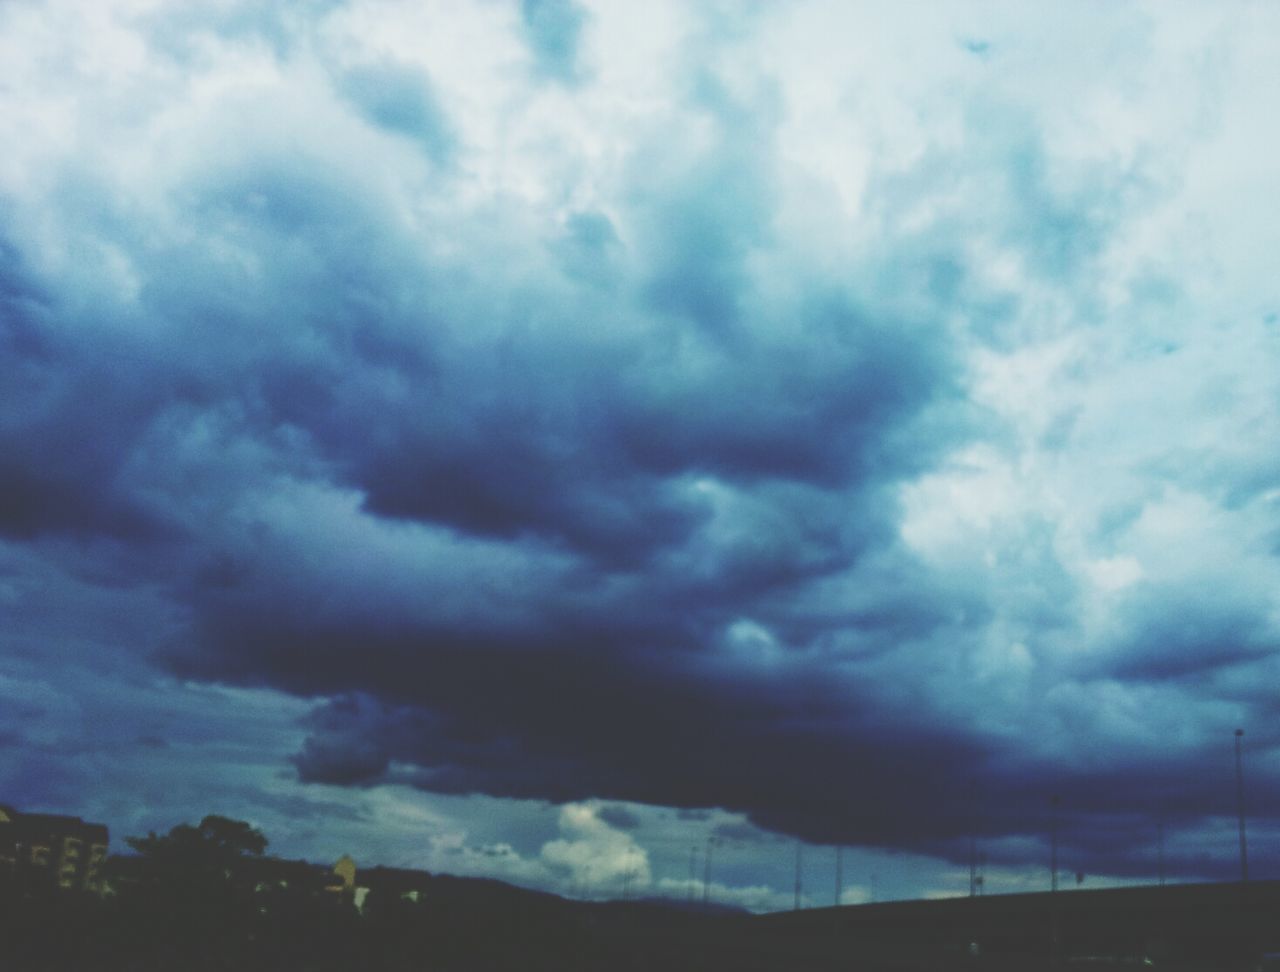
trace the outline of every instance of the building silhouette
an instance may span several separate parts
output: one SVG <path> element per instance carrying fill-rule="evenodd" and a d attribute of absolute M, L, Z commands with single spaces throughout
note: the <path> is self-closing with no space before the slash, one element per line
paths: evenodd
<path fill-rule="evenodd" d="M 110 834 L 106 825 L 86 822 L 78 817 L 47 814 L 22 813 L 7 805 L 0 804 L 0 881 L 26 889 L 49 888 L 101 893 L 103 889 L 102 867 L 106 860 Z"/>

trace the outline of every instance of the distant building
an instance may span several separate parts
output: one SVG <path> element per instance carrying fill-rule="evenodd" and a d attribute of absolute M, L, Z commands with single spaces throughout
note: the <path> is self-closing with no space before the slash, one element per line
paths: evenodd
<path fill-rule="evenodd" d="M 77 817 L 46 814 L 21 813 L 9 806 L 0 804 L 0 881 L 26 888 L 53 888 L 101 893 L 103 888 L 101 870 L 107 856 L 109 841 L 108 828 L 103 824 L 88 823 Z"/>
<path fill-rule="evenodd" d="M 348 855 L 343 855 L 335 864 L 330 874 L 330 882 L 326 887 L 327 892 L 338 895 L 343 902 L 351 903 L 360 914 L 364 914 L 364 904 L 370 888 L 356 885 L 357 868 L 353 859 Z"/>
<path fill-rule="evenodd" d="M 350 895 L 354 893 L 356 874 L 357 870 L 354 860 L 348 855 L 344 855 L 334 866 L 332 870 L 332 877 L 335 883 L 330 885 L 327 890 Z"/>

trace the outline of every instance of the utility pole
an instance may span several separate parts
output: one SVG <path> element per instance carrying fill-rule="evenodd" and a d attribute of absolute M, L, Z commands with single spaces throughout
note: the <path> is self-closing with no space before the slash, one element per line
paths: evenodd
<path fill-rule="evenodd" d="M 711 866 L 712 862 L 712 853 L 713 847 L 719 843 L 719 838 L 712 836 L 708 836 L 706 844 L 704 876 L 703 899 L 704 906 L 709 905 L 710 901 Z"/>
<path fill-rule="evenodd" d="M 843 848 L 838 846 L 836 850 L 835 892 L 834 897 L 834 906 L 840 906 L 843 887 L 842 860 L 842 854 Z"/>
<path fill-rule="evenodd" d="M 1242 765 L 1242 738 L 1245 732 L 1238 727 L 1235 731 L 1235 751 L 1236 789 L 1239 835 L 1241 878 L 1242 882 L 1248 882 L 1247 844 L 1246 839 L 1244 797 Z"/>
<path fill-rule="evenodd" d="M 795 883 L 794 910 L 800 910 L 801 906 L 802 884 L 802 842 L 797 838 L 796 847 L 795 870 Z"/>
<path fill-rule="evenodd" d="M 977 863 L 976 838 L 970 836 L 969 861 L 969 897 L 975 897 L 977 893 Z"/>
<path fill-rule="evenodd" d="M 1051 799 L 1051 891 L 1058 892 L 1058 810 L 1061 800 L 1055 794 Z"/>
<path fill-rule="evenodd" d="M 1164 818 L 1162 810 L 1157 820 L 1158 858 L 1158 878 L 1160 887 L 1165 885 L 1165 864 L 1164 841 Z"/>
<path fill-rule="evenodd" d="M 1058 888 L 1058 835 L 1060 798 L 1054 794 L 1051 798 L 1051 891 L 1054 895 L 1055 903 L 1051 906 L 1050 923 L 1050 943 L 1053 956 L 1058 957 L 1061 940 L 1060 927 L 1061 920 L 1056 895 Z"/>
<path fill-rule="evenodd" d="M 976 786 L 971 781 L 968 790 L 970 840 L 969 841 L 969 897 L 976 897 L 978 888 L 977 875 L 977 842 L 976 838 L 977 828 Z"/>

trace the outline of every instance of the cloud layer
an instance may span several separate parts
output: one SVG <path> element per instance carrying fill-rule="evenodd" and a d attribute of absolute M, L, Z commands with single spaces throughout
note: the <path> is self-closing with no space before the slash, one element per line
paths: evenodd
<path fill-rule="evenodd" d="M 11 681 L 78 696 L 82 685 L 212 684 L 277 694 L 308 710 L 277 766 L 307 783 L 566 803 L 542 859 L 571 873 L 606 857 L 645 885 L 659 886 L 626 807 L 721 808 L 807 842 L 897 849 L 965 862 L 975 832 L 995 865 L 1037 862 L 1055 825 L 1075 869 L 1149 876 L 1158 820 L 1168 829 L 1170 867 L 1200 877 L 1231 873 L 1231 730 L 1247 726 L 1250 808 L 1263 849 L 1280 808 L 1274 692 L 1280 624 L 1280 293 L 1262 260 L 1276 229 L 1251 217 L 1275 175 L 1246 161 L 1275 150 L 1264 109 L 1277 84 L 1268 10 L 1082 8 L 1052 30 L 1008 6 L 956 5 L 925 26 L 815 2 L 780 10 L 660 3 L 641 20 L 618 5 L 536 2 L 405 7 L 379 3 L 136 4 L 12 3 L 0 19 L 0 286 L 0 596 Z M 21 771 L 4 782 L 26 800 L 66 800 Z M 40 745 L 18 718 L 0 745 Z M 49 707 L 52 752 L 74 734 Z M 155 752 L 171 739 L 141 727 L 134 738 Z M 63 659 L 64 675 L 34 675 L 39 658 Z"/>

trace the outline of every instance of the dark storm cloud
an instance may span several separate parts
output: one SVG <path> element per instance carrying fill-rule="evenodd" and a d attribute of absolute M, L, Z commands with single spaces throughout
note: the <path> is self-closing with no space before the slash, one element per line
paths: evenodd
<path fill-rule="evenodd" d="M 1128 614 L 1132 627 L 1129 639 L 1116 645 L 1116 652 L 1102 663 L 1110 676 L 1127 680 L 1171 680 L 1202 679 L 1216 670 L 1266 658 L 1275 650 L 1265 616 L 1256 604 L 1233 602 L 1233 596 L 1226 592 L 1179 591 L 1157 590 L 1135 598 Z"/>
<path fill-rule="evenodd" d="M 912 789 L 885 776 L 896 762 L 915 761 L 939 772 L 981 746 L 940 727 L 895 734 L 872 685 L 851 677 L 832 686 L 804 643 L 765 647 L 779 660 L 754 660 L 755 645 L 725 643 L 739 619 L 760 615 L 803 628 L 805 612 L 786 606 L 799 586 L 849 568 L 892 535 L 887 487 L 943 444 L 913 430 L 919 417 L 948 394 L 948 347 L 942 336 L 834 298 L 787 310 L 803 342 L 769 337 L 769 311 L 746 310 L 748 279 L 724 267 L 746 257 L 714 248 L 706 256 L 718 287 L 734 290 L 742 332 L 728 352 L 716 336 L 690 342 L 669 324 L 641 339 L 581 342 L 562 336 L 535 338 L 518 317 L 507 324 L 492 355 L 470 353 L 446 328 L 413 356 L 388 365 L 400 380 L 386 385 L 348 357 L 327 382 L 313 368 L 302 384 L 268 385 L 263 399 L 306 436 L 320 464 L 365 498 L 351 525 L 394 544 L 423 539 L 423 559 L 407 555 L 407 577 L 392 581 L 395 564 L 367 560 L 355 574 L 298 559 L 296 545 L 314 542 L 265 517 L 247 549 L 236 549 L 187 595 L 197 620 L 194 637 L 165 656 L 182 674 L 272 685 L 309 696 L 363 692 L 371 711 L 335 702 L 296 761 L 303 779 L 349 784 L 385 780 L 392 764 L 417 768 L 411 781 L 433 791 L 571 800 L 591 796 L 683 806 L 720 805 L 746 809 L 770 825 L 832 840 L 843 832 L 890 844 L 921 824 L 899 812 Z M 875 779 L 881 795 L 849 824 L 788 806 L 817 804 L 824 782 L 808 768 L 825 758 Z M 869 638 L 931 616 L 932 606 L 908 604 L 855 619 Z M 689 190 L 682 197 L 687 218 L 712 227 L 741 213 Z M 541 308 L 554 321 L 580 312 L 573 299 Z M 852 782 L 836 802 L 846 810 L 855 802 Z M 689 275 L 699 274 L 695 247 L 686 254 Z M 395 324 L 374 318 L 364 324 L 373 333 Z M 706 179 L 699 164 L 688 176 L 696 186 Z"/>
<path fill-rule="evenodd" d="M 530 534 L 558 540 L 608 559 L 637 559 L 650 550 L 688 538 L 707 515 L 706 504 L 688 491 L 688 478 L 709 475 L 744 484 L 770 480 L 840 489 L 879 469 L 890 472 L 919 458 L 880 439 L 879 431 L 909 416 L 916 402 L 934 393 L 930 379 L 941 372 L 937 352 L 884 323 L 844 338 L 824 336 L 842 326 L 857 331 L 857 315 L 825 310 L 814 314 L 815 342 L 805 350 L 777 346 L 771 340 L 729 356 L 709 348 L 704 359 L 688 367 L 676 353 L 648 352 L 644 374 L 632 363 L 637 349 L 609 350 L 582 361 L 557 359 L 568 348 L 544 349 L 518 337 L 504 347 L 499 360 L 467 362 L 457 373 L 437 369 L 410 395 L 421 404 L 388 413 L 372 398 L 333 403 L 345 427 L 331 442 L 374 513 L 449 523 L 468 531 L 499 536 Z M 351 443 L 347 428 L 377 421 L 382 433 L 366 442 Z M 819 490 L 812 516 L 820 524 L 825 503 Z M 786 570 L 787 550 L 778 550 L 777 568 Z M 451 402 L 447 413 L 431 406 L 442 399 Z M 481 386 L 494 389 L 482 396 L 467 391 Z"/>
<path fill-rule="evenodd" d="M 304 752 L 298 766 L 314 780 L 353 782 L 352 765 L 364 772 L 393 760 L 420 766 L 411 781 L 430 790 L 566 800 L 588 795 L 680 806 L 724 805 L 748 810 L 758 824 L 822 842 L 852 841 L 907 847 L 946 836 L 947 827 L 925 795 L 961 792 L 964 766 L 976 756 L 974 744 L 948 740 L 943 733 L 897 727 L 879 706 L 825 686 L 817 672 L 769 682 L 741 675 L 736 686 L 648 664 L 646 669 L 619 656 L 558 658 L 550 651 L 496 657 L 469 645 L 441 669 L 439 656 L 416 667 L 414 687 L 398 692 L 388 686 L 365 684 L 366 691 L 397 703 L 376 715 L 365 713 L 343 725 L 338 710 L 329 711 L 314 751 Z M 464 685 L 476 685 L 476 695 L 462 695 Z"/>
<path fill-rule="evenodd" d="M 83 256 L 59 272 L 34 269 L 40 237 L 17 219 L 0 253 L 0 536 L 99 591 L 145 589 L 165 603 L 139 612 L 150 632 L 111 627 L 110 645 L 193 681 L 268 688 L 315 702 L 292 762 L 301 781 L 356 787 L 403 781 L 427 791 L 564 801 L 592 798 L 670 806 L 697 821 L 708 806 L 743 812 L 753 824 L 815 841 L 911 848 L 963 861 L 975 830 L 1009 864 L 1040 854 L 1060 794 L 1063 844 L 1084 869 L 1139 873 L 1154 814 L 1186 830 L 1224 815 L 1214 739 L 1262 701 L 1223 689 L 1221 698 L 1242 703 L 1168 739 L 1149 739 L 1134 711 L 1170 724 L 1195 676 L 1265 661 L 1272 649 L 1265 597 L 1199 598 L 1156 580 L 1117 595 L 1114 626 L 1072 655 L 1088 597 L 1050 511 L 1026 510 L 1005 539 L 996 509 L 985 533 L 911 546 L 904 493 L 966 444 L 1018 443 L 1018 430 L 974 404 L 974 349 L 1014 349 L 1044 308 L 979 280 L 984 265 L 965 248 L 983 232 L 1019 256 L 1027 291 L 1049 288 L 1064 308 L 1093 299 L 1089 275 L 1134 194 L 1128 173 L 1093 172 L 1061 187 L 1036 126 L 1015 111 L 965 115 L 966 158 L 931 147 L 912 163 L 869 174 L 870 215 L 888 227 L 857 261 L 785 239 L 780 95 L 732 93 L 702 68 L 689 73 L 687 116 L 637 135 L 602 202 L 537 184 L 528 196 L 464 179 L 469 119 L 421 67 L 376 58 L 334 70 L 307 98 L 236 88 L 171 145 L 150 211 L 85 163 L 53 171 L 47 207 Z M 583 13 L 570 3 L 522 3 L 525 37 L 548 78 L 578 80 Z M 287 16 L 245 24 L 235 17 L 202 26 L 227 39 L 272 37 L 273 66 L 298 38 Z M 88 773 L 63 769 L 40 781 L 34 756 L 14 777 L 45 803 L 67 799 Z M 128 727 L 133 747 L 169 754 L 189 742 L 180 721 Z M 920 224 L 915 206 L 944 186 L 961 210 Z M 1142 502 L 1096 527 L 1107 541 L 1139 521 Z M 973 498 L 957 486 L 929 511 L 943 519 Z M 1065 450 L 1078 430 L 1069 420 L 1036 441 Z M 86 627 L 101 606 L 83 591 L 69 597 Z M 391 142 L 412 160 L 404 177 L 379 153 Z M 626 830 L 635 816 L 608 804 L 598 818 Z"/>
<path fill-rule="evenodd" d="M 1149 876 L 1155 872 L 1163 828 L 1167 873 L 1228 880 L 1238 874 L 1235 842 L 1231 731 L 1222 733 L 1217 746 L 1205 745 L 1158 757 L 1149 764 L 1133 763 L 1121 769 L 1063 771 L 991 794 L 978 790 L 969 794 L 967 808 L 973 814 L 974 830 L 993 863 L 1016 865 L 1026 861 L 1025 847 L 1001 849 L 999 836 L 1021 832 L 1043 851 L 1039 860 L 1047 865 L 1051 832 L 1057 831 L 1062 868 L 1097 875 Z M 1249 813 L 1255 827 L 1280 809 L 1280 790 L 1270 778 L 1249 778 Z M 1269 847 L 1270 827 L 1262 831 L 1267 836 L 1260 846 Z M 953 847 L 950 856 L 963 861 L 963 854 Z M 1206 832 L 1205 821 L 1220 822 Z"/>
<path fill-rule="evenodd" d="M 640 819 L 625 807 L 618 805 L 605 805 L 598 810 L 597 817 L 612 827 L 622 830 L 636 830 L 640 825 Z"/>
<path fill-rule="evenodd" d="M 384 779 L 388 764 L 388 757 L 371 742 L 363 739 L 342 743 L 310 737 L 295 761 L 300 779 L 304 781 L 317 781 L 342 785 L 348 785 L 375 782 Z"/>
<path fill-rule="evenodd" d="M 741 822 L 732 822 L 716 825 L 713 831 L 714 836 L 727 840 L 750 844 L 778 839 L 747 823 Z"/>
<path fill-rule="evenodd" d="M 270 255 L 272 275 L 239 299 L 218 295 L 219 279 L 184 272 L 193 252 L 162 255 L 166 277 L 147 292 L 154 312 L 200 320 L 211 312 L 189 301 L 208 292 L 224 326 L 184 328 L 190 375 L 159 347 L 119 364 L 112 383 L 75 348 L 57 348 L 63 392 L 38 442 L 100 426 L 91 448 L 65 448 L 67 471 L 46 459 L 36 468 L 78 490 L 64 505 L 104 533 L 128 521 L 92 494 L 147 508 L 128 471 L 162 456 L 178 470 L 139 479 L 165 485 L 193 539 L 175 542 L 177 562 L 192 571 L 183 595 L 196 624 L 163 655 L 179 673 L 337 698 L 321 711 L 295 764 L 302 779 L 349 785 L 403 777 L 430 791 L 571 800 L 586 797 L 745 810 L 756 823 L 816 840 L 933 847 L 956 832 L 955 818 L 938 811 L 937 794 L 961 790 L 964 772 L 991 742 L 885 703 L 882 680 L 911 677 L 902 669 L 829 671 L 830 609 L 794 600 L 809 585 L 848 570 L 895 538 L 889 488 L 949 442 L 932 438 L 928 415 L 954 394 L 947 337 L 839 292 L 780 308 L 760 299 L 745 264 L 769 217 L 768 160 L 740 157 L 742 142 L 730 138 L 668 171 L 659 193 L 637 188 L 631 216 L 641 228 L 633 293 L 660 313 L 656 329 L 610 337 L 603 306 L 558 287 L 534 294 L 538 316 L 569 328 L 533 328 L 523 310 L 494 321 L 484 290 L 464 284 L 408 313 L 359 296 L 444 276 L 444 268 L 371 261 L 364 253 L 391 248 L 378 201 L 344 192 L 334 175 L 299 158 L 243 151 L 196 183 L 196 212 L 215 231 Z M 943 622 L 937 603 L 908 597 L 835 620 L 877 656 L 903 631 L 925 635 Z M 225 513 L 199 524 L 192 507 L 232 478 L 278 495 L 244 529 Z M 607 223 L 577 221 L 571 239 L 594 254 L 618 244 Z M 394 121 L 365 95 L 395 98 L 398 87 L 372 75 L 352 95 L 384 125 Z M 274 332 L 237 345 L 264 306 L 284 315 Z M 222 454 L 180 447 L 195 431 Z M 359 550 L 370 542 L 390 544 L 388 561 Z M 335 489 L 356 490 L 362 506 L 331 500 Z M 736 626 L 747 617 L 775 627 L 775 635 Z M 173 496 L 187 463 L 195 492 Z M 172 399 L 186 387 L 199 404 L 175 409 Z M 21 523 L 56 526 L 32 510 Z M 208 368 L 235 362 L 236 375 Z"/>
<path fill-rule="evenodd" d="M 6 379 L 0 389 L 0 535 L 28 540 L 46 532 L 100 533 L 142 540 L 165 532 L 165 523 L 119 480 L 117 462 L 126 445 L 140 434 L 160 395 L 160 389 L 119 388 L 116 376 L 130 371 L 136 349 L 125 342 L 83 347 L 61 332 L 58 302 L 29 277 L 16 250 L 0 241 L 0 351 L 4 354 Z"/>

